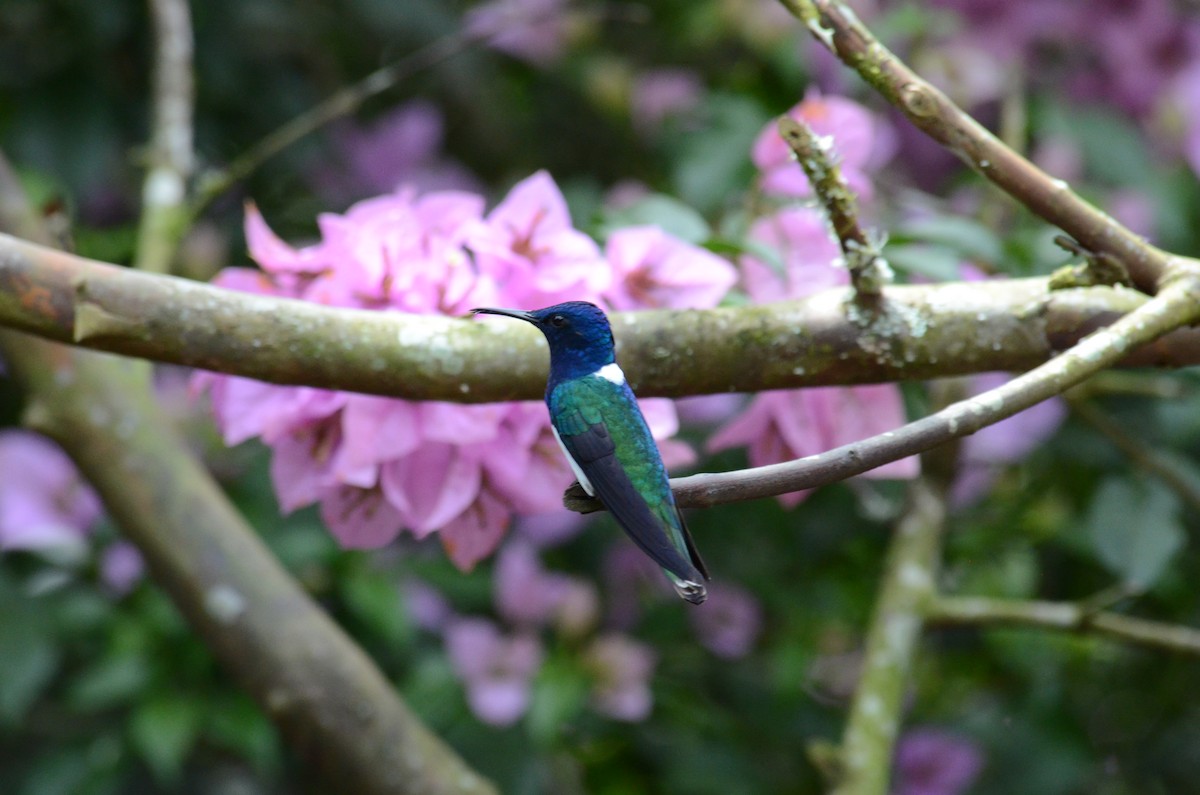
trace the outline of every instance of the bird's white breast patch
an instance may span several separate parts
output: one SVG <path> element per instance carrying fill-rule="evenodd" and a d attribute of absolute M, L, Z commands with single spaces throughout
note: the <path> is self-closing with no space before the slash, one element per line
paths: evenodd
<path fill-rule="evenodd" d="M 606 365 L 597 370 L 594 375 L 609 381 L 620 386 L 626 382 L 625 376 L 621 368 L 615 362 Z"/>

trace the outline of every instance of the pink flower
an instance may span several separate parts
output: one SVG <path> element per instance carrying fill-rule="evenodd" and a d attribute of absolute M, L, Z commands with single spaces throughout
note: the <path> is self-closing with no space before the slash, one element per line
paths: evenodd
<path fill-rule="evenodd" d="M 124 595 L 133 589 L 144 577 L 145 566 L 141 554 L 134 545 L 126 541 L 117 541 L 104 549 L 100 559 L 100 572 L 102 581 L 117 595 Z"/>
<path fill-rule="evenodd" d="M 294 274 L 317 275 L 328 267 L 318 247 L 308 247 L 297 250 L 274 234 L 253 202 L 247 202 L 245 209 L 244 233 L 250 257 L 262 267 L 266 274 L 248 269 L 230 268 L 224 270 L 215 278 L 214 283 L 233 289 L 262 294 L 280 294 L 280 281 L 269 278 L 267 274 L 277 277 Z"/>
<path fill-rule="evenodd" d="M 561 500 L 557 510 L 552 509 L 545 512 L 522 515 L 518 528 L 521 536 L 540 548 L 557 546 L 578 535 L 589 521 L 588 517 L 575 512 L 561 510 Z"/>
<path fill-rule="evenodd" d="M 606 247 L 606 255 L 613 269 L 614 281 L 604 295 L 614 309 L 623 310 L 639 308 L 707 308 L 716 306 L 737 280 L 736 271 L 730 263 L 706 250 L 673 237 L 657 227 L 645 226 L 618 230 L 609 237 Z"/>
<path fill-rule="evenodd" d="M 453 618 L 453 610 L 441 593 L 432 586 L 420 580 L 415 579 L 404 582 L 401 588 L 403 602 L 408 614 L 419 628 L 432 632 L 441 632 Z"/>
<path fill-rule="evenodd" d="M 567 0 L 493 0 L 469 10 L 466 17 L 465 28 L 472 35 L 486 36 L 488 46 L 539 66 L 547 66 L 558 60 L 564 52 L 573 22 L 567 10 Z"/>
<path fill-rule="evenodd" d="M 0 549 L 40 549 L 78 543 L 101 515 L 101 504 L 93 490 L 83 481 L 70 458 L 54 443 L 42 436 L 25 430 L 0 429 Z"/>
<path fill-rule="evenodd" d="M 1174 116 L 1181 133 L 1183 155 L 1195 174 L 1200 175 L 1200 59 L 1197 59 L 1179 74 L 1173 82 L 1167 98 L 1170 114 Z"/>
<path fill-rule="evenodd" d="M 832 138 L 832 150 L 850 187 L 863 198 L 869 198 L 873 192 L 868 171 L 881 165 L 891 156 L 895 148 L 894 134 L 884 122 L 862 106 L 844 97 L 823 96 L 813 90 L 803 101 L 789 111 L 789 115 L 808 124 L 818 136 Z M 763 172 L 762 189 L 769 194 L 793 197 L 806 197 L 813 193 L 805 175 L 786 144 L 778 134 L 775 121 L 766 124 L 753 146 L 752 157 L 755 165 Z"/>
<path fill-rule="evenodd" d="M 655 655 L 649 647 L 623 635 L 607 634 L 595 639 L 585 653 L 585 664 L 594 676 L 592 702 L 597 711 L 618 720 L 636 722 L 648 718 L 653 706 L 653 696 L 649 686 L 649 680 L 656 663 Z"/>
<path fill-rule="evenodd" d="M 460 164 L 442 155 L 443 119 L 439 108 L 428 102 L 417 100 L 397 106 L 369 123 L 361 125 L 353 122 L 343 122 L 330 133 L 335 150 L 332 164 L 324 157 L 312 175 L 312 181 L 319 192 L 335 203 L 409 186 L 423 191 L 478 188 L 478 181 Z"/>
<path fill-rule="evenodd" d="M 657 599 L 669 598 L 672 592 L 658 567 L 627 538 L 619 538 L 606 553 L 603 566 L 604 594 L 606 602 L 607 625 L 613 628 L 626 630 L 634 626 L 641 614 L 643 598 L 648 595 Z"/>
<path fill-rule="evenodd" d="M 580 635 L 592 627 L 598 618 L 599 606 L 595 588 L 585 581 L 564 575 L 548 572 L 543 568 L 535 550 L 526 543 L 511 543 L 499 554 L 494 582 L 495 599 L 498 613 L 513 625 L 535 628 L 551 623 L 570 635 Z"/>
<path fill-rule="evenodd" d="M 973 742 L 942 731 L 927 729 L 916 729 L 906 733 L 898 742 L 895 756 L 896 780 L 893 790 L 894 795 L 959 795 L 968 791 L 983 767 L 983 755 Z"/>
<path fill-rule="evenodd" d="M 751 651 L 762 629 L 762 614 L 758 601 L 745 589 L 737 585 L 716 583 L 710 586 L 708 600 L 699 609 L 689 612 L 689 619 L 700 643 L 717 656 L 728 659 L 737 659 L 745 656 Z"/>
<path fill-rule="evenodd" d="M 715 451 L 746 445 L 751 466 L 760 466 L 803 458 L 898 428 L 905 423 L 903 405 L 898 391 L 894 385 L 870 385 L 866 386 L 813 388 L 798 390 L 764 392 L 755 397 L 747 410 L 716 433 L 708 442 L 708 450 Z M 892 479 L 913 479 L 919 472 L 919 459 L 911 457 L 889 463 L 863 474 L 869 478 Z M 808 495 L 808 490 L 779 496 L 781 503 L 792 508 Z"/>
<path fill-rule="evenodd" d="M 810 208 L 791 207 L 755 221 L 749 232 L 752 254 L 744 255 L 740 261 L 743 283 L 747 293 L 758 304 L 807 296 L 823 290 L 846 286 L 849 282 L 848 272 L 834 263 L 841 263 L 840 248 L 830 235 L 828 223 L 818 211 Z"/>
<path fill-rule="evenodd" d="M 493 623 L 476 617 L 454 620 L 446 630 L 445 640 L 452 667 L 466 686 L 468 705 L 479 719 L 494 726 L 513 725 L 529 707 L 531 680 L 541 666 L 543 654 L 540 642 L 531 635 L 504 637 Z"/>
<path fill-rule="evenodd" d="M 574 478 L 551 432 L 547 410 L 541 402 L 467 405 L 436 402 L 416 403 L 309 388 L 276 386 L 207 372 L 196 377 L 195 386 L 206 389 L 219 427 L 230 445 L 256 437 L 272 447 L 271 475 L 282 509 L 288 511 L 317 502 L 332 533 L 347 547 L 377 547 L 389 543 L 405 528 L 419 539 L 437 532 L 452 562 L 467 570 L 497 547 L 515 514 L 560 511 L 562 491 Z M 548 174 L 541 172 L 518 184 L 487 216 L 482 197 L 454 190 L 424 194 L 403 190 L 357 203 L 344 214 L 323 214 L 318 220 L 320 239 L 298 249 L 277 238 L 254 208 L 247 209 L 246 234 L 250 252 L 264 270 L 228 269 L 216 281 L 232 288 L 341 306 L 418 314 L 458 315 L 474 305 L 542 306 L 567 298 L 597 299 L 612 286 L 613 268 L 590 238 L 573 228 L 564 197 Z M 729 266 L 704 252 L 693 252 L 703 263 L 693 281 L 676 277 L 668 260 L 682 244 L 654 232 L 663 256 L 626 264 L 643 279 L 685 290 L 692 301 L 719 300 L 718 280 L 731 281 Z M 679 426 L 671 403 L 649 400 L 646 410 L 653 431 L 660 438 L 674 434 Z M 663 451 L 669 462 L 690 462 L 695 456 L 688 445 L 666 441 Z"/>
<path fill-rule="evenodd" d="M 1066 416 L 1065 404 L 1060 397 L 1055 397 L 992 425 L 986 427 L 963 440 L 959 452 L 960 467 L 951 491 L 952 503 L 961 507 L 975 502 L 987 493 L 1002 468 L 1022 460 L 1057 431 Z M 1006 383 L 1013 377 L 1006 373 L 983 373 L 970 378 L 969 394 L 977 395 Z"/>
<path fill-rule="evenodd" d="M 485 222 L 473 225 L 467 241 L 480 270 L 498 284 L 504 284 L 509 297 L 517 306 L 540 307 L 568 300 L 594 300 L 612 284 L 613 273 L 593 240 L 573 228 L 565 200 L 552 178 L 543 170 L 512 187 L 509 194 L 487 217 Z"/>
<path fill-rule="evenodd" d="M 671 438 L 679 431 L 679 422 L 673 401 L 662 398 L 649 398 L 638 401 L 652 435 L 655 439 L 664 465 L 669 470 L 694 464 L 697 457 L 691 446 L 684 441 Z"/>
<path fill-rule="evenodd" d="M 463 571 L 470 571 L 478 561 L 491 554 L 503 537 L 511 521 L 512 507 L 490 489 L 484 488 L 478 494 L 474 502 L 460 515 L 446 524 L 439 533 L 443 546 L 452 562 Z"/>
<path fill-rule="evenodd" d="M 645 72 L 638 76 L 633 83 L 630 104 L 630 111 L 634 128 L 643 135 L 654 134 L 668 118 L 687 113 L 696 107 L 702 98 L 704 87 L 700 78 L 694 71 L 681 69 L 660 69 Z"/>

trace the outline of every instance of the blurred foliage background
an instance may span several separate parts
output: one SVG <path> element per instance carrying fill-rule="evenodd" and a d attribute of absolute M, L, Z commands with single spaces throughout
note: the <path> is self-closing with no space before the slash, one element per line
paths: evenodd
<path fill-rule="evenodd" d="M 533 61 L 481 45 L 414 75 L 270 160 L 210 207 L 183 243 L 183 271 L 199 279 L 244 261 L 242 202 L 251 197 L 285 239 L 312 238 L 316 216 L 388 189 L 362 161 L 364 139 L 393 152 L 425 145 L 418 163 L 395 164 L 396 172 L 467 181 L 494 197 L 534 170 L 548 168 L 567 194 L 577 226 L 598 235 L 625 220 L 611 196 L 632 183 L 673 198 L 637 212 L 667 225 L 698 212 L 716 233 L 733 237 L 758 199 L 749 149 L 764 124 L 815 89 L 856 98 L 888 121 L 899 153 L 877 172 L 870 222 L 890 232 L 889 255 L 904 279 L 955 279 L 963 262 L 994 275 L 1044 274 L 1066 261 L 1050 230 L 955 164 L 810 43 L 801 27 L 766 0 L 669 1 L 652 4 L 546 5 L 563 20 L 555 54 Z M 839 736 L 891 525 L 903 506 L 903 484 L 853 483 L 823 489 L 792 510 L 769 501 L 691 512 L 690 525 L 712 569 L 749 598 L 748 612 L 728 621 L 757 630 L 731 650 L 714 651 L 713 633 L 678 603 L 648 595 L 621 632 L 653 650 L 652 711 L 644 720 L 616 720 L 591 707 L 597 665 L 585 637 L 561 627 L 544 630 L 529 708 L 512 726 L 494 727 L 474 717 L 431 611 L 495 617 L 492 562 L 462 575 L 435 544 L 405 540 L 379 553 L 340 551 L 311 509 L 281 518 L 269 483 L 265 450 L 253 443 L 227 452 L 183 389 L 162 391 L 231 494 L 284 563 L 366 649 L 423 719 L 506 792 L 819 792 L 822 779 L 804 749 Z M 149 579 L 113 574 L 120 534 L 103 520 L 78 544 L 0 556 L 0 791 L 18 794 L 319 792 L 252 702 L 233 686 Z M 883 39 L 1014 143 L 1154 242 L 1182 253 L 1199 254 L 1194 95 L 1200 91 L 1200 19 L 1192 4 L 1135 0 L 1086 4 L 963 1 L 853 4 Z M 941 588 L 955 594 L 1074 600 L 1122 586 L 1118 610 L 1161 620 L 1200 625 L 1197 530 L 1200 398 L 1195 373 L 1120 372 L 1096 379 L 1070 398 L 1067 412 L 1021 460 L 995 463 L 993 481 L 953 510 Z M 1197 661 L 1080 635 L 1013 629 L 932 629 L 926 633 L 909 696 L 905 735 L 934 745 L 907 762 L 898 793 L 1200 793 L 1200 706 L 1193 697 Z M 3 0 L 0 4 L 0 143 L 48 218 L 64 219 L 79 253 L 123 264 L 131 259 L 148 121 L 150 34 L 145 4 L 131 0 Z M 468 6 L 415 0 L 215 0 L 195 6 L 198 152 L 204 169 L 226 164 L 275 128 L 373 70 L 461 29 Z M 542 565 L 597 584 L 606 606 L 636 586 L 611 576 L 616 530 L 603 520 L 541 554 Z M 441 129 L 431 142 L 376 140 L 386 121 L 416 101 Z M 905 385 L 911 417 L 969 384 Z M 0 422 L 16 425 L 22 398 L 0 379 Z M 1099 410 L 1142 452 L 1129 457 L 1093 420 Z M 709 472 L 745 466 L 745 455 L 733 450 L 700 462 Z M 677 77 L 676 90 L 646 98 L 647 76 Z M 687 427 L 683 434 L 703 450 L 704 427 Z"/>

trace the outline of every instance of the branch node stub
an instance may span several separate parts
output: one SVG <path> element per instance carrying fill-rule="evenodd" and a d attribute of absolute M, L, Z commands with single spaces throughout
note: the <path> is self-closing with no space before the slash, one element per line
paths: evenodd
<path fill-rule="evenodd" d="M 96 304 L 86 300 L 76 304 L 73 331 L 73 341 L 78 344 L 99 338 L 132 338 L 140 328 L 140 324 L 127 318 L 113 314 Z"/>
<path fill-rule="evenodd" d="M 1053 239 L 1057 245 L 1071 253 L 1084 258 L 1084 263 L 1064 266 L 1058 269 L 1050 276 L 1049 287 L 1051 291 L 1082 287 L 1103 286 L 1113 286 L 1134 287 L 1133 282 L 1125 265 L 1120 259 L 1106 252 L 1091 250 L 1069 236 L 1059 235 Z"/>
<path fill-rule="evenodd" d="M 899 94 L 899 98 L 903 106 L 912 116 L 920 118 L 928 118 L 936 115 L 938 111 L 936 100 L 927 87 L 915 82 L 910 82 L 901 87 Z"/>

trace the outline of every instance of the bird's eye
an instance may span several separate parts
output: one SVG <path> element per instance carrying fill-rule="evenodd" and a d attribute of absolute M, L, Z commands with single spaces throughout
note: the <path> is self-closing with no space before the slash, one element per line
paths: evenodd
<path fill-rule="evenodd" d="M 556 328 L 560 328 L 564 327 L 567 323 L 566 318 L 562 315 L 555 315 L 550 318 L 550 324 Z"/>

